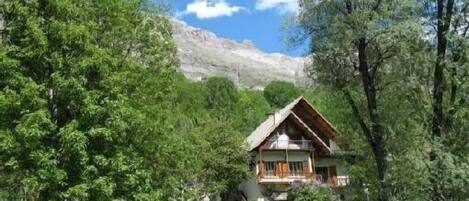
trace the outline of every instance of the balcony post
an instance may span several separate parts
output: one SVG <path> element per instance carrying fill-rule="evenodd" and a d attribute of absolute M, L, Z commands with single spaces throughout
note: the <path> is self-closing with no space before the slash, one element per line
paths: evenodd
<path fill-rule="evenodd" d="M 263 177 L 264 169 L 265 168 L 263 163 L 262 156 L 262 149 L 263 148 L 259 147 L 259 161 L 258 165 L 259 163 L 258 167 L 259 171 L 258 173 L 261 178 Z"/>
<path fill-rule="evenodd" d="M 314 149 L 311 153 L 311 171 L 313 176 L 315 177 L 316 174 L 315 169 L 315 162 L 314 153 Z"/>
<path fill-rule="evenodd" d="M 282 174 L 286 177 L 290 176 L 289 175 L 289 164 L 288 160 L 289 162 L 288 153 L 288 145 L 289 147 L 288 143 L 289 143 L 288 141 L 287 146 L 285 150 L 285 159 L 286 163 L 284 169 L 285 172 Z"/>

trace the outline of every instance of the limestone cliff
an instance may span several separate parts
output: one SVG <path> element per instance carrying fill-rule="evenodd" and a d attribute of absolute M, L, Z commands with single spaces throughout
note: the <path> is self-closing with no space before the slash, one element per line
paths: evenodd
<path fill-rule="evenodd" d="M 265 53 L 256 48 L 251 42 L 246 40 L 241 43 L 231 40 L 218 37 L 213 33 L 205 30 L 189 26 L 182 22 L 174 19 L 174 38 L 178 48 L 178 52 L 181 62 L 181 72 L 188 78 L 194 80 L 201 80 L 211 76 L 223 76 L 228 77 L 240 86 L 250 88 L 262 88 L 272 80 L 283 80 L 292 82 L 304 86 L 306 82 L 304 70 L 305 57 L 293 57 L 278 53 Z"/>

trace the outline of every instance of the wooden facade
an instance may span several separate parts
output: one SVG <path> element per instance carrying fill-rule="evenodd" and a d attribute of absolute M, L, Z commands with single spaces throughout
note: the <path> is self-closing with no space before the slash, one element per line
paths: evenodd
<path fill-rule="evenodd" d="M 247 186 L 245 190 L 247 197 L 255 199 L 262 197 L 266 198 L 263 194 L 269 186 L 275 188 L 278 194 L 282 194 L 292 183 L 300 183 L 308 185 L 324 185 L 338 189 L 349 185 L 348 176 L 345 170 L 345 164 L 343 160 L 335 156 L 335 151 L 342 151 L 336 141 L 336 131 L 334 127 L 302 97 L 300 97 L 276 113 L 268 117 L 269 118 L 256 128 L 247 139 L 249 150 L 253 158 L 255 178 L 255 185 Z M 252 189 L 257 189 L 258 194 L 252 192 Z"/>

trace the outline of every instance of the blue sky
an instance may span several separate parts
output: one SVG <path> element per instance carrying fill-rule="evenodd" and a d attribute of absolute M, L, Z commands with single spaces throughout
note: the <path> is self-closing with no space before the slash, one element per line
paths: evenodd
<path fill-rule="evenodd" d="M 170 5 L 172 14 L 181 20 L 192 26 L 203 28 L 215 33 L 218 36 L 235 40 L 241 42 L 246 39 L 252 41 L 254 45 L 263 51 L 271 53 L 274 52 L 279 52 L 295 56 L 299 56 L 304 53 L 304 49 L 300 48 L 289 48 L 283 41 L 285 34 L 282 28 L 282 23 L 286 15 L 294 15 L 298 10 L 297 0 L 176 0 L 172 1 L 166 0 L 162 0 Z"/>

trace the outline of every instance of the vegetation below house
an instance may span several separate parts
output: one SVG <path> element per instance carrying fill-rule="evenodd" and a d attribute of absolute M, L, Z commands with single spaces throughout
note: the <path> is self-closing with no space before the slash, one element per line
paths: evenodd
<path fill-rule="evenodd" d="M 297 186 L 299 187 L 292 188 L 290 192 L 289 191 L 288 201 L 326 201 L 337 200 L 333 192 L 329 189 L 321 187 L 317 188 L 312 188 L 309 186 Z"/>

